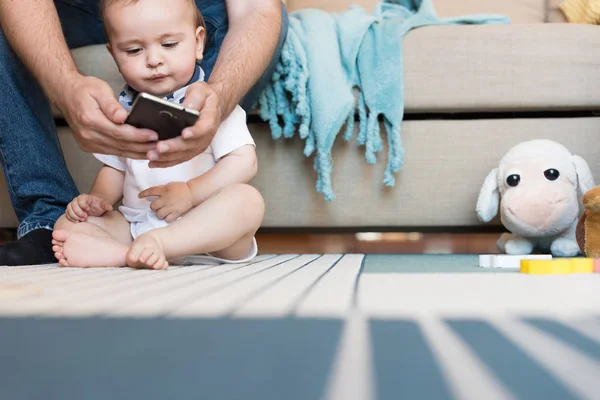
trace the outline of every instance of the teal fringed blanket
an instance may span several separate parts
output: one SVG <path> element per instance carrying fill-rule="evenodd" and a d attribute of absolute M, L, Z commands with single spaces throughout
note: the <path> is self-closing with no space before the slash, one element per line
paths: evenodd
<path fill-rule="evenodd" d="M 403 149 L 400 133 L 404 110 L 403 92 L 402 41 L 405 34 L 414 28 L 431 25 L 509 23 L 508 18 L 497 15 L 480 15 L 457 18 L 438 18 L 430 0 L 389 0 L 379 4 L 371 15 L 357 5 L 342 13 L 334 14 L 315 9 L 300 10 L 291 14 L 289 30 L 276 71 L 270 84 L 260 96 L 258 106 L 261 118 L 269 122 L 273 138 L 291 138 L 296 131 L 305 142 L 304 154 L 308 157 L 315 153 L 314 166 L 318 176 L 316 188 L 329 201 L 334 199 L 331 178 L 331 150 L 337 135 L 346 123 L 345 140 L 351 140 L 354 130 L 356 105 L 353 89 L 358 88 L 358 106 L 359 124 L 358 143 L 365 146 L 366 159 L 369 164 L 376 163 L 376 154 L 383 149 L 378 120 L 382 115 L 388 142 L 388 162 L 383 181 L 386 186 L 394 186 L 396 172 L 402 167 Z"/>

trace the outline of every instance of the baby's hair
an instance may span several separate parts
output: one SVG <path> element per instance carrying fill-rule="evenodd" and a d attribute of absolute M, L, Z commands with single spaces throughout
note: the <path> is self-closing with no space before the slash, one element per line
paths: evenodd
<path fill-rule="evenodd" d="M 102 21 L 104 21 L 107 9 L 114 4 L 123 3 L 126 5 L 137 3 L 142 0 L 101 0 L 100 5 L 100 14 Z M 206 27 L 204 19 L 201 13 L 197 8 L 194 0 L 183 0 L 189 3 L 196 10 L 195 21 L 196 27 L 203 27 L 206 31 Z M 105 32 L 106 34 L 106 27 Z"/>

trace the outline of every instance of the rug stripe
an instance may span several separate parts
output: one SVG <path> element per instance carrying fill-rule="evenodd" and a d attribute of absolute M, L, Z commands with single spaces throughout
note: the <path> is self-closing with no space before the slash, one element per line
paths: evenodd
<path fill-rule="evenodd" d="M 273 267 L 278 264 L 297 257 L 297 255 L 282 255 L 246 265 L 223 265 L 216 268 L 211 268 L 209 273 L 200 280 L 184 282 L 181 286 L 175 290 L 155 292 L 154 295 L 129 304 L 122 304 L 107 315 L 116 316 L 128 316 L 147 317 L 165 315 L 171 312 L 182 305 L 186 304 L 195 299 L 226 287 L 239 280 Z"/>
<path fill-rule="evenodd" d="M 188 270 L 172 271 L 167 274 L 162 271 L 152 271 L 144 270 L 121 274 L 121 279 L 112 279 L 104 281 L 101 285 L 93 286 L 89 287 L 85 290 L 75 290 L 74 292 L 64 291 L 64 285 L 61 291 L 57 291 L 56 296 L 47 298 L 44 307 L 46 316 L 86 316 L 93 315 L 99 311 L 97 304 L 104 304 L 108 302 L 115 302 L 121 295 L 126 294 L 133 293 L 140 288 L 144 288 L 151 287 L 158 282 L 169 282 L 180 279 L 186 275 L 193 274 L 195 270 Z"/>
<path fill-rule="evenodd" d="M 307 317 L 326 317 L 341 318 L 345 317 L 352 308 L 352 304 L 356 281 L 359 273 L 364 255 L 360 254 L 346 254 L 338 261 L 337 265 L 333 268 L 319 280 L 301 303 L 299 303 L 294 313 L 298 316 Z"/>
<path fill-rule="evenodd" d="M 302 298 L 316 281 L 325 274 L 328 270 L 342 255 L 325 255 L 307 264 L 301 269 L 294 272 L 256 296 L 243 304 L 233 313 L 234 316 L 243 317 L 282 317 L 291 313 L 298 300 Z"/>
<path fill-rule="evenodd" d="M 59 268 L 51 270 L 56 273 L 51 274 L 35 273 L 29 273 L 25 276 L 22 276 L 17 279 L 11 277 L 5 280 L 8 282 L 20 284 L 34 284 L 39 285 L 50 290 L 54 290 L 56 286 L 61 286 L 76 282 L 84 282 L 92 277 L 105 276 L 123 273 L 124 269 L 110 268 L 89 269 Z"/>
<path fill-rule="evenodd" d="M 58 263 L 51 264 L 32 265 L 24 266 L 0 266 L 0 276 L 11 275 L 15 275 L 28 272 L 35 271 L 39 271 L 49 269 L 54 269 L 58 267 Z"/>
<path fill-rule="evenodd" d="M 42 268 L 33 270 L 24 270 L 14 273 L 7 273 L 0 275 L 1 280 L 8 279 L 12 282 L 33 281 L 37 283 L 56 276 L 73 275 L 81 274 L 84 269 L 67 268 L 63 268 L 56 266 L 46 268 Z"/>
<path fill-rule="evenodd" d="M 184 286 L 189 283 L 204 279 L 215 273 L 211 270 L 218 270 L 220 266 L 215 266 L 189 267 L 171 270 L 167 273 L 164 271 L 152 271 L 153 273 L 143 278 L 142 285 L 127 281 L 125 285 L 116 284 L 109 287 L 107 291 L 111 295 L 96 295 L 92 297 L 86 296 L 79 301 L 62 305 L 60 308 L 50 313 L 50 315 L 57 316 L 85 316 L 104 315 L 119 308 L 120 306 L 134 303 L 151 297 L 157 294 L 170 291 Z"/>
<path fill-rule="evenodd" d="M 79 307 L 87 302 L 102 301 L 116 297 L 130 289 L 142 288 L 156 280 L 168 280 L 176 278 L 181 274 L 200 273 L 207 267 L 191 267 L 185 270 L 161 271 L 139 270 L 127 268 L 117 268 L 109 270 L 101 269 L 66 269 L 76 274 L 76 278 L 64 284 L 52 285 L 44 288 L 44 293 L 42 297 L 29 299 L 22 301 L 18 299 L 11 303 L 0 304 L 0 314 L 21 316 L 41 314 L 48 315 L 58 315 L 69 314 L 65 311 L 71 307 Z M 73 311 L 70 315 L 81 315 L 81 312 Z"/>
<path fill-rule="evenodd" d="M 251 299 L 273 284 L 290 274 L 316 259 L 319 255 L 303 255 L 301 256 L 277 265 L 274 267 L 251 276 L 246 279 L 237 281 L 222 289 L 196 299 L 174 310 L 170 315 L 176 317 L 216 317 L 223 316 L 231 312 L 238 307 L 244 302 Z"/>
<path fill-rule="evenodd" d="M 4 303 L 0 303 L 0 315 L 11 315 L 26 316 L 42 314 L 57 308 L 66 302 L 71 301 L 79 296 L 89 297 L 102 290 L 110 283 L 129 282 L 134 281 L 138 282 L 152 271 L 135 271 L 128 269 L 120 269 L 116 270 L 112 273 L 98 274 L 94 273 L 95 271 L 90 269 L 88 273 L 78 274 L 76 278 L 71 280 L 66 284 L 57 286 L 51 285 L 44 288 L 44 292 L 42 296 L 38 298 L 31 298 L 24 301 L 17 301 Z"/>

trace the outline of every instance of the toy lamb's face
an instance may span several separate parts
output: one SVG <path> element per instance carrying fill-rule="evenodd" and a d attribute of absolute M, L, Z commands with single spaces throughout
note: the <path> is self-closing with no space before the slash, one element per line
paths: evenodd
<path fill-rule="evenodd" d="M 540 139 L 518 144 L 509 150 L 500 161 L 499 166 L 490 171 L 481 188 L 476 208 L 478 219 L 487 223 L 496 216 L 499 208 L 502 223 L 512 233 L 526 237 L 552 236 L 564 231 L 575 223 L 579 214 L 578 190 L 584 193 L 595 186 L 589 167 L 583 158 L 572 154 L 562 145 L 551 140 Z"/>
<path fill-rule="evenodd" d="M 507 162 L 500 169 L 498 186 L 502 196 L 500 207 L 501 211 L 501 220 L 505 227 L 512 232 L 524 236 L 537 235 L 552 235 L 567 229 L 578 216 L 579 210 L 577 190 L 577 175 L 573 163 L 568 159 L 559 159 L 555 157 L 539 156 L 534 158 L 525 158 Z"/>

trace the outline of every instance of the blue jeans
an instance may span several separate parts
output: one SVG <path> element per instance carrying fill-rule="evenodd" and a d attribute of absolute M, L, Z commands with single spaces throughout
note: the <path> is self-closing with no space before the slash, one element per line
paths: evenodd
<path fill-rule="evenodd" d="M 17 233 L 19 238 L 36 229 L 52 229 L 56 220 L 64 213 L 66 206 L 79 192 L 67 168 L 57 135 L 54 121 L 48 100 L 36 81 L 16 56 L 0 29 L 0 110 L 0 162 L 5 175 L 11 202 L 19 221 Z M 69 48 L 73 48 L 106 42 L 98 11 L 99 0 L 54 0 Z M 212 71 L 222 42 L 228 28 L 225 0 L 195 0 L 207 23 L 208 40 L 202 66 L 208 77 Z M 268 69 L 242 101 L 240 105 L 247 110 L 252 108 L 261 90 L 265 87 L 273 72 L 284 42 L 288 23 L 287 14 L 283 6 L 283 25 L 277 49 Z"/>

